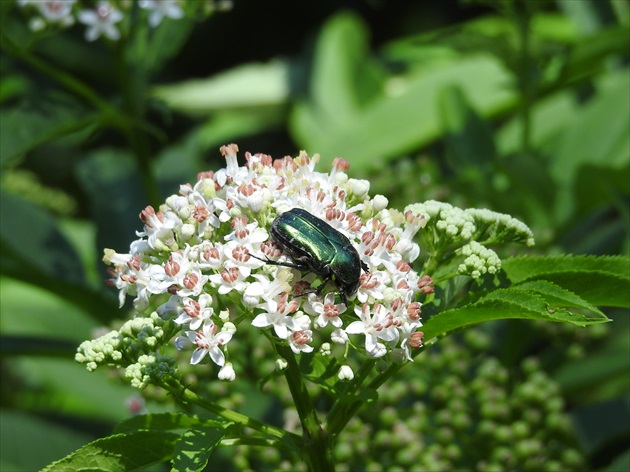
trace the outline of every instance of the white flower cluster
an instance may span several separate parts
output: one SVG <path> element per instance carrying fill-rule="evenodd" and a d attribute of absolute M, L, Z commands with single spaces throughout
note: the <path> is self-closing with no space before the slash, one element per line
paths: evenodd
<path fill-rule="evenodd" d="M 410 211 L 404 213 L 386 208 L 387 200 L 381 196 L 369 199 L 369 182 L 347 178 L 347 161 L 336 159 L 330 174 L 314 171 L 318 156 L 311 158 L 304 153 L 295 158 L 286 157 L 275 161 L 268 155 L 246 153 L 246 166 L 238 166 L 236 144 L 220 148 L 227 161 L 227 167 L 218 171 L 200 174 L 195 185 L 184 185 L 156 211 L 149 206 L 139 215 L 146 225 L 126 255 L 106 250 L 104 261 L 111 265 L 112 283 L 119 289 L 121 305 L 127 295 L 133 297 L 137 312 L 156 311 L 160 319 L 170 320 L 183 331 L 174 343 L 179 350 L 194 345 L 191 362 L 197 365 L 207 354 L 214 363 L 223 367 L 220 378 L 232 380 L 235 374 L 225 346 L 236 338 L 237 324 L 245 322 L 261 329 L 272 329 L 273 335 L 296 353 L 313 351 L 315 345 L 330 341 L 354 347 L 374 358 L 392 353 L 395 360 L 411 360 L 411 349 L 420 347 L 422 342 L 419 293 L 432 293 L 431 278 L 417 274 L 409 265 L 419 254 L 419 247 L 412 239 L 424 224 L 423 216 Z M 350 240 L 369 269 L 362 273 L 355 302 L 335 304 L 337 286 L 331 282 L 320 297 L 313 293 L 323 279 L 315 274 L 289 267 L 268 264 L 263 261 L 291 262 L 280 246 L 270 239 L 269 228 L 276 216 L 293 208 L 301 208 L 335 228 Z M 167 301 L 159 301 L 164 295 L 169 296 Z"/>
<path fill-rule="evenodd" d="M 114 41 L 119 40 L 121 36 L 120 27 L 123 21 L 129 14 L 135 2 L 130 0 L 101 0 L 97 2 L 88 2 L 77 0 L 18 0 L 18 6 L 29 8 L 35 13 L 30 20 L 29 27 L 34 31 L 39 31 L 51 26 L 66 28 L 72 26 L 78 21 L 86 26 L 85 37 L 87 41 L 94 41 L 102 36 Z M 146 20 L 151 28 L 156 28 L 164 18 L 175 19 L 182 19 L 185 15 L 184 6 L 191 4 L 196 11 L 198 5 L 202 5 L 208 12 L 214 9 L 225 9 L 231 7 L 231 2 L 225 0 L 213 2 L 194 2 L 186 0 L 139 0 L 138 5 L 146 14 Z M 191 12 L 192 17 L 196 12 Z"/>

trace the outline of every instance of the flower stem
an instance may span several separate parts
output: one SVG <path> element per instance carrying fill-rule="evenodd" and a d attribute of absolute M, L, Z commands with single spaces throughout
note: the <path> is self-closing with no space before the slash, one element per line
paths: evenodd
<path fill-rule="evenodd" d="M 329 432 L 335 438 L 343 429 L 365 402 L 365 399 L 355 394 L 367 378 L 374 366 L 376 362 L 375 360 L 365 360 L 362 364 L 351 383 L 338 400 L 335 403 L 328 414 L 327 421 Z"/>
<path fill-rule="evenodd" d="M 291 442 L 297 445 L 303 440 L 299 436 L 268 424 L 264 423 L 242 414 L 226 408 L 205 399 L 191 390 L 187 388 L 175 379 L 172 379 L 160 385 L 182 401 L 197 405 L 212 413 L 222 418 L 250 428 L 263 434 Z"/>
<path fill-rule="evenodd" d="M 90 87 L 73 76 L 63 71 L 25 50 L 18 47 L 4 34 L 1 34 L 1 41 L 3 48 L 13 55 L 49 76 L 71 91 L 107 116 L 112 123 L 118 123 L 127 121 L 124 116 L 120 115 L 116 109 L 103 99 Z"/>
<path fill-rule="evenodd" d="M 303 444 L 301 452 L 308 465 L 310 471 L 326 472 L 335 470 L 332 454 L 332 437 L 325 429 L 319 420 L 316 411 L 305 384 L 298 364 L 292 352 L 286 345 L 276 345 L 278 353 L 287 361 L 288 365 L 284 372 L 291 393 L 304 431 Z"/>

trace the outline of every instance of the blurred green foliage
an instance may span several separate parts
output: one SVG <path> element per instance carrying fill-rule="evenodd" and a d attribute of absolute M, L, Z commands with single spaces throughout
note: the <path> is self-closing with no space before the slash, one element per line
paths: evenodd
<path fill-rule="evenodd" d="M 351 162 L 350 175 L 371 180 L 372 192 L 384 194 L 396 208 L 430 199 L 506 212 L 529 224 L 537 238 L 536 253 L 623 254 L 630 253 L 630 150 L 629 3 L 621 0 L 496 1 L 478 2 L 347 2 L 299 7 L 280 1 L 235 3 L 233 10 L 199 21 L 165 21 L 152 35 L 142 31 L 126 44 L 87 43 L 76 29 L 33 34 L 14 2 L 0 2 L 2 48 L 0 65 L 1 277 L 2 403 L 1 470 L 34 470 L 111 431 L 114 424 L 130 415 L 125 402 L 136 392 L 110 381 L 104 371 L 88 375 L 72 360 L 76 346 L 98 328 L 126 315 L 103 282 L 102 247 L 125 250 L 141 223 L 134 217 L 148 204 L 158 202 L 203 170 L 222 168 L 217 146 L 236 141 L 245 150 L 281 157 L 300 149 L 321 154 L 323 169 L 338 155 Z M 421 455 L 428 470 L 519 470 L 532 444 L 517 447 L 509 439 L 518 434 L 544 447 L 543 456 L 560 469 L 627 470 L 630 459 L 630 320 L 627 310 L 609 310 L 612 326 L 598 329 L 519 322 L 491 323 L 481 329 L 482 349 L 474 347 L 474 335 L 453 340 L 407 369 L 402 393 L 380 392 L 387 405 L 369 428 L 390 433 L 402 420 L 432 453 L 391 447 L 389 438 L 376 435 L 378 447 L 364 444 L 362 417 L 345 433 L 357 440 L 341 441 L 336 454 L 350 470 L 361 470 L 370 460 L 384 469 L 412 467 Z M 282 406 L 267 399 L 250 380 L 236 393 L 221 383 L 215 392 L 259 419 L 281 415 Z M 493 404 L 509 409 L 500 420 L 508 429 L 489 428 L 483 408 Z M 160 392 L 146 392 L 152 413 L 170 409 Z M 456 400 L 467 421 L 442 417 L 447 404 Z M 246 453 L 229 467 L 264 466 L 265 457 L 251 464 Z M 534 411 L 556 423 L 544 424 L 518 417 Z M 489 437 L 483 449 L 466 442 L 466 436 Z M 502 379 L 486 379 L 489 363 Z M 464 389 L 450 399 L 447 389 Z M 539 410 L 526 406 L 533 396 Z M 496 381 L 492 388 L 476 384 Z"/>

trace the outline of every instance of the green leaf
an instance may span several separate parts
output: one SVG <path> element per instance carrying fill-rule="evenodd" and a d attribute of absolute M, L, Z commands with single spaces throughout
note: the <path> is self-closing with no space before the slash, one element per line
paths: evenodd
<path fill-rule="evenodd" d="M 486 122 L 479 117 L 477 113 L 472 107 L 460 87 L 456 86 L 446 86 L 441 91 L 439 102 L 442 122 L 442 126 L 446 133 L 445 140 L 447 151 L 447 158 L 452 168 L 457 172 L 478 179 L 489 179 L 491 167 L 495 157 L 495 149 L 492 134 Z"/>
<path fill-rule="evenodd" d="M 595 319 L 573 313 L 563 308 L 551 306 L 543 297 L 536 293 L 516 288 L 498 289 L 476 302 L 462 307 L 438 313 L 425 322 L 423 328 L 426 342 L 438 336 L 466 326 L 470 326 L 487 321 L 503 319 L 528 319 L 558 322 L 567 322 L 580 326 L 586 326 L 592 324 L 604 322 L 609 320 L 600 318 Z"/>
<path fill-rule="evenodd" d="M 195 131 L 200 145 L 205 152 L 209 149 L 217 149 L 225 143 L 234 142 L 239 138 L 254 135 L 270 129 L 282 129 L 285 125 L 286 110 L 282 107 L 273 108 L 265 107 L 259 108 L 249 108 L 225 110 L 211 115 L 209 119 Z"/>
<path fill-rule="evenodd" d="M 2 348 L 3 353 L 24 353 L 23 348 L 32 353 L 38 352 L 42 353 L 47 352 L 44 348 L 48 342 L 61 343 L 57 347 L 72 345 L 72 351 L 69 357 L 73 357 L 77 346 L 83 340 L 91 337 L 92 331 L 97 325 L 89 316 L 85 310 L 78 309 L 72 298 L 64 297 L 54 294 L 49 290 L 37 287 L 28 282 L 22 282 L 2 276 L 0 280 L 0 310 L 2 314 L 0 325 L 3 337 Z M 74 286 L 74 293 L 84 295 L 82 290 Z M 65 351 L 54 349 L 59 355 Z M 33 344 L 43 342 L 39 347 Z M 95 299 L 90 299 L 91 303 L 96 303 Z M 116 305 L 112 304 L 110 308 L 114 309 Z M 87 296 L 84 303 L 88 303 Z"/>
<path fill-rule="evenodd" d="M 251 108 L 268 107 L 275 107 L 287 103 L 289 91 L 289 68 L 286 62 L 277 60 L 264 64 L 246 64 L 206 79 L 188 81 L 170 85 L 158 86 L 152 90 L 153 96 L 167 103 L 170 108 L 192 114 L 207 114 L 216 110 Z"/>
<path fill-rule="evenodd" d="M 574 293 L 591 304 L 598 306 L 605 306 L 630 307 L 630 258 L 623 256 L 607 256 L 603 257 L 585 256 L 540 256 L 538 257 L 523 257 L 509 258 L 502 261 L 502 268 L 513 283 L 536 280 L 546 280 L 554 283 Z"/>
<path fill-rule="evenodd" d="M 608 448 L 613 451 L 617 449 L 616 445 L 630 434 L 630 410 L 627 399 L 627 393 L 614 399 L 585 406 L 575 410 L 571 414 L 574 429 L 584 451 L 588 454 L 592 454 L 598 451 L 602 451 Z"/>
<path fill-rule="evenodd" d="M 360 111 L 360 107 L 375 98 L 382 88 L 384 78 L 377 68 L 368 57 L 368 31 L 366 26 L 356 15 L 345 12 L 335 16 L 323 27 L 318 41 L 313 64 L 313 75 L 310 80 L 311 88 L 310 92 L 317 107 L 317 113 L 329 122 L 329 127 L 345 126 L 348 119 L 353 119 Z"/>
<path fill-rule="evenodd" d="M 16 107 L 11 109 L 3 109 L 0 113 L 0 163 L 3 168 L 13 164 L 27 152 L 49 141 L 78 132 L 88 133 L 92 132 L 92 126 L 96 124 L 98 119 L 97 115 L 83 116 L 79 112 L 60 105 L 42 110 Z"/>
<path fill-rule="evenodd" d="M 114 298 L 90 287 L 85 279 L 81 261 L 74 249 L 60 230 L 55 219 L 42 209 L 16 196 L 2 192 L 0 200 L 0 241 L 2 249 L 1 264 L 2 274 L 42 288 L 62 297 L 96 318 L 106 322 L 111 320 L 113 309 L 116 305 Z"/>
<path fill-rule="evenodd" d="M 340 366 L 340 364 L 334 356 L 324 356 L 319 353 L 309 358 L 304 357 L 300 359 L 300 367 L 306 378 L 322 387 L 331 393 L 336 394 L 339 384 L 337 376 Z"/>
<path fill-rule="evenodd" d="M 558 143 L 557 149 L 550 150 L 554 158 L 552 162 L 551 171 L 557 182 L 565 182 L 573 180 L 579 168 L 583 165 L 599 165 L 611 168 L 618 169 L 627 164 L 630 159 L 630 109 L 627 105 L 630 101 L 630 69 L 627 68 L 608 77 L 599 83 L 598 94 L 574 115 L 574 120 L 566 129 Z M 615 119 L 610 119 L 612 112 Z"/>
<path fill-rule="evenodd" d="M 138 169 L 131 155 L 114 149 L 103 148 L 89 155 L 80 162 L 77 173 L 81 186 L 89 197 L 90 209 L 93 218 L 97 226 L 97 238 L 96 245 L 99 249 L 99 259 L 101 258 L 103 248 L 111 248 L 121 252 L 127 250 L 131 241 L 135 238 L 134 229 L 139 229 L 142 224 L 138 217 L 138 212 L 148 204 L 147 199 L 144 194 Z"/>
<path fill-rule="evenodd" d="M 627 472 L 630 468 L 630 450 L 624 452 L 613 461 L 605 470 L 607 472 Z"/>
<path fill-rule="evenodd" d="M 129 398 L 138 395 L 137 390 L 127 384 L 112 382 L 111 371 L 103 370 L 90 373 L 86 371 L 85 366 L 78 364 L 72 354 L 64 359 L 47 357 L 15 357 L 11 359 L 10 366 L 29 386 L 18 395 L 18 405 L 23 408 L 32 409 L 44 413 L 103 421 L 109 423 L 120 421 L 129 417 L 129 409 L 126 402 Z"/>
<path fill-rule="evenodd" d="M 567 62 L 564 65 L 560 75 L 562 82 L 569 83 L 600 73 L 607 68 L 610 63 L 611 55 L 615 54 L 621 57 L 627 54 L 629 29 L 626 25 L 610 27 L 584 37 L 572 50 Z M 583 2 L 575 2 L 571 0 L 572 4 L 585 3 Z"/>
<path fill-rule="evenodd" d="M 195 23 L 195 19 L 183 18 L 176 21 L 164 21 L 156 28 L 150 31 L 151 36 L 148 45 L 142 52 L 142 59 L 149 71 L 156 72 L 161 69 L 168 60 L 177 55 L 185 44 L 193 30 Z"/>
<path fill-rule="evenodd" d="M 349 160 L 355 170 L 364 171 L 379 163 L 426 144 L 443 135 L 444 131 L 440 126 L 439 109 L 435 100 L 444 86 L 458 86 L 471 101 L 471 106 L 483 117 L 497 114 L 515 105 L 516 96 L 506 85 L 513 79 L 494 56 L 486 55 L 464 56 L 453 53 L 450 57 L 430 62 L 399 77 L 392 77 L 379 89 L 370 91 L 370 97 L 355 96 L 352 100 L 353 90 L 361 89 L 362 67 L 369 67 L 369 57 L 359 66 L 353 54 L 358 48 L 345 48 L 326 39 L 330 36 L 348 34 L 346 30 L 355 28 L 354 41 L 365 37 L 364 26 L 356 17 L 344 16 L 344 22 L 332 20 L 324 26 L 319 40 L 314 65 L 313 78 L 321 78 L 337 72 L 330 69 L 330 63 L 354 65 L 355 71 L 344 70 L 343 81 L 326 87 L 317 85 L 306 100 L 297 102 L 290 119 L 291 132 L 299 144 L 310 153 L 321 153 L 323 163 L 330 163 L 335 156 L 342 156 Z M 327 30 L 336 28 L 343 29 L 344 33 Z M 324 60 L 330 56 L 339 56 L 334 59 Z"/>
<path fill-rule="evenodd" d="M 542 296 L 546 302 L 553 306 L 565 308 L 578 308 L 591 313 L 598 315 L 603 318 L 607 317 L 596 307 L 587 302 L 572 292 L 562 288 L 555 284 L 544 280 L 537 280 L 516 285 L 515 287 L 519 289 L 534 292 Z"/>
<path fill-rule="evenodd" d="M 26 79 L 22 75 L 14 74 L 6 77 L 0 82 L 0 104 L 1 104 L 11 99 L 19 96 L 23 96 L 27 94 L 29 85 Z"/>
<path fill-rule="evenodd" d="M 2 419 L 0 423 L 0 435 L 2 439 L 2 460 L 13 464 L 12 468 L 0 467 L 4 471 L 32 471 L 39 470 L 47 464 L 66 454 L 68 454 L 82 446 L 92 439 L 87 434 L 81 434 L 64 427 L 31 414 L 3 409 L 0 413 Z M 37 448 L 32 446 L 37 443 Z"/>
<path fill-rule="evenodd" d="M 153 464 L 169 460 L 173 455 L 175 446 L 181 436 L 173 433 L 140 431 L 126 434 L 117 434 L 96 440 L 73 453 L 43 469 L 44 472 L 75 472 L 79 470 L 97 470 L 101 472 L 115 472 L 139 470 Z"/>
<path fill-rule="evenodd" d="M 17 258 L 27 264 L 50 275 L 58 276 L 78 282 L 83 281 L 83 273 L 80 261 L 74 250 L 57 227 L 56 222 L 47 212 L 14 195 L 2 192 L 0 200 L 0 212 L 3 216 L 0 225 L 0 237 L 3 246 L 7 249 Z"/>
<path fill-rule="evenodd" d="M 208 428 L 192 429 L 183 434 L 176 445 L 175 451 L 175 455 L 172 461 L 174 471 L 200 471 L 204 469 L 208 462 L 209 458 L 216 447 L 225 436 L 230 433 L 233 425 L 229 425 L 226 427 L 222 426 L 221 429 L 212 429 Z"/>
<path fill-rule="evenodd" d="M 138 415 L 128 419 L 118 424 L 115 429 L 115 433 L 123 433 L 141 430 L 149 430 L 153 431 L 160 430 L 166 431 L 171 430 L 187 430 L 193 428 L 225 428 L 227 423 L 211 420 L 201 419 L 194 415 L 179 413 L 164 413 L 160 414 L 154 414 Z"/>
<path fill-rule="evenodd" d="M 600 349 L 589 351 L 588 355 L 578 362 L 564 363 L 552 375 L 566 394 L 574 396 L 578 393 L 582 399 L 587 398 L 591 401 L 598 401 L 626 394 L 630 385 L 630 378 L 628 374 L 630 370 L 630 318 L 627 311 L 618 313 L 611 309 L 610 316 L 614 323 L 614 330 Z"/>

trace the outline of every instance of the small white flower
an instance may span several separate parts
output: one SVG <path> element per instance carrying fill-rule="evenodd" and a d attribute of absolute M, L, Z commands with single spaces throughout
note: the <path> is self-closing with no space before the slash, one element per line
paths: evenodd
<path fill-rule="evenodd" d="M 225 362 L 225 356 L 220 347 L 226 344 L 231 340 L 232 336 L 231 332 L 222 331 L 217 333 L 218 328 L 211 320 L 206 320 L 201 330 L 195 331 L 186 331 L 187 338 L 182 337 L 178 337 L 175 342 L 176 348 L 180 350 L 189 342 L 196 346 L 196 348 L 191 357 L 190 363 L 194 365 L 197 364 L 208 354 L 214 363 L 222 367 Z"/>
<path fill-rule="evenodd" d="M 150 11 L 149 20 L 150 27 L 155 27 L 159 25 L 164 17 L 175 19 L 179 19 L 184 16 L 184 12 L 178 4 L 178 0 L 141 0 L 139 3 L 140 7 Z"/>
<path fill-rule="evenodd" d="M 72 16 L 72 6 L 77 0 L 51 0 L 47 1 L 27 2 L 30 3 L 34 3 L 37 5 L 42 16 L 47 22 L 59 24 L 63 26 L 70 26 L 74 23 L 74 19 Z"/>
<path fill-rule="evenodd" d="M 348 381 L 353 379 L 354 378 L 354 374 L 352 369 L 347 365 L 343 365 L 339 370 L 338 375 L 339 380 L 344 381 Z"/>
<path fill-rule="evenodd" d="M 294 325 L 294 319 L 289 315 L 297 310 L 298 302 L 295 298 L 287 304 L 288 294 L 284 294 L 279 301 L 271 300 L 267 301 L 267 311 L 260 314 L 252 321 L 252 325 L 256 327 L 263 328 L 272 325 L 277 336 L 284 339 L 289 335 L 289 329 L 293 329 Z"/>
<path fill-rule="evenodd" d="M 251 308 L 255 307 L 259 305 L 262 297 L 268 293 L 267 288 L 269 285 L 269 280 L 265 276 L 258 274 L 254 275 L 259 281 L 248 284 L 243 294 L 243 302 L 246 306 Z"/>
<path fill-rule="evenodd" d="M 374 358 L 379 358 L 385 356 L 387 353 L 387 347 L 382 343 L 376 343 L 376 345 L 372 351 L 368 352 L 368 356 L 369 355 Z"/>
<path fill-rule="evenodd" d="M 120 39 L 120 33 L 115 24 L 121 21 L 124 15 L 121 11 L 115 8 L 107 1 L 100 1 L 94 10 L 84 10 L 79 12 L 77 16 L 80 22 L 88 26 L 85 33 L 85 37 L 87 41 L 94 41 L 102 35 L 113 41 Z"/>
<path fill-rule="evenodd" d="M 205 321 L 211 317 L 214 311 L 211 305 L 212 303 L 212 297 L 205 293 L 200 295 L 198 301 L 190 298 L 185 298 L 183 301 L 183 307 L 179 315 L 174 321 L 179 325 L 188 323 L 191 330 L 197 330 Z"/>
<path fill-rule="evenodd" d="M 348 184 L 351 189 L 353 194 L 358 197 L 362 197 L 367 195 L 368 191 L 369 191 L 370 185 L 369 181 L 365 180 L 353 179 L 349 179 Z"/>
<path fill-rule="evenodd" d="M 377 341 L 379 339 L 386 341 L 393 341 L 398 339 L 399 334 L 393 321 L 392 315 L 381 305 L 377 303 L 371 311 L 369 305 L 365 305 L 355 308 L 355 313 L 360 317 L 360 321 L 354 321 L 347 326 L 346 332 L 350 334 L 361 334 L 365 335 L 365 346 L 367 353 L 374 357 L 379 357 L 385 354 L 385 352 L 379 355 L 375 354 L 383 350 Z"/>
<path fill-rule="evenodd" d="M 347 333 L 342 329 L 335 329 L 331 334 L 331 340 L 336 343 L 339 344 L 345 344 L 347 343 L 349 339 Z"/>
<path fill-rule="evenodd" d="M 221 368 L 218 374 L 218 379 L 223 380 L 231 382 L 235 380 L 236 376 L 235 372 L 233 368 L 232 363 L 228 362 Z"/>
<path fill-rule="evenodd" d="M 330 292 L 325 295 L 323 303 L 318 301 L 315 297 L 309 297 L 309 303 L 305 303 L 305 309 L 309 314 L 318 315 L 316 322 L 318 326 L 322 328 L 328 325 L 329 323 L 336 328 L 340 328 L 343 323 L 339 315 L 346 310 L 346 305 L 342 303 L 335 305 L 335 292 Z"/>
<path fill-rule="evenodd" d="M 242 294 L 246 287 L 242 273 L 235 267 L 223 269 L 219 274 L 214 274 L 209 276 L 208 279 L 214 286 L 218 287 L 219 294 L 224 295 L 234 290 Z"/>
<path fill-rule="evenodd" d="M 381 195 L 375 195 L 372 201 L 372 204 L 375 212 L 379 212 L 384 209 L 387 208 L 388 203 L 389 203 L 387 198 L 385 196 Z"/>
<path fill-rule="evenodd" d="M 309 353 L 313 351 L 313 347 L 308 344 L 312 341 L 312 330 L 304 330 L 302 331 L 297 331 L 290 333 L 287 339 L 292 350 L 296 355 L 302 352 Z"/>
<path fill-rule="evenodd" d="M 284 359 L 282 358 L 278 358 L 277 360 L 276 358 L 275 364 L 276 370 L 281 371 L 285 370 L 288 366 L 288 362 Z"/>

